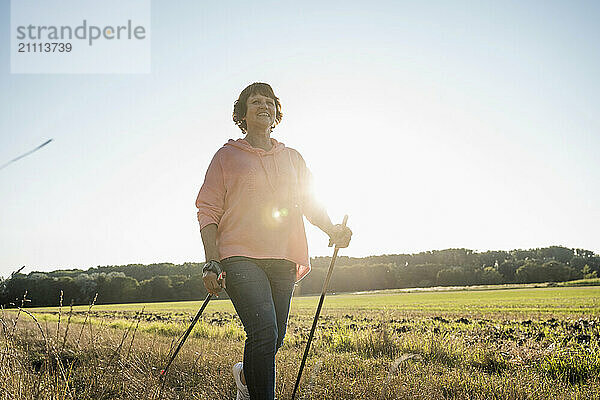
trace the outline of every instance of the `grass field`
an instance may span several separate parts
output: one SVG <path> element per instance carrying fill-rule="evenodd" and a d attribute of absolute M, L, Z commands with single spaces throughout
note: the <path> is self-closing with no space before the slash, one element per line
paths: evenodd
<path fill-rule="evenodd" d="M 532 287 L 470 290 L 388 291 L 369 293 L 328 295 L 304 376 L 300 399 L 600 399 L 600 286 L 582 287 Z M 229 300 L 217 300 L 211 302 L 174 364 L 162 388 L 158 372 L 167 360 L 169 352 L 202 302 L 103 305 L 34 309 L 25 309 L 32 314 L 5 311 L 2 316 L 0 373 L 2 398 L 45 399 L 131 399 L 135 398 L 196 399 L 235 399 L 235 386 L 230 374 L 231 365 L 242 358 L 244 332 Z M 277 355 L 277 397 L 282 400 L 290 397 L 318 297 L 294 297 L 285 343 Z"/>
<path fill-rule="evenodd" d="M 600 286 L 588 287 L 550 287 L 536 288 L 532 287 L 482 290 L 434 290 L 402 291 L 394 290 L 345 294 L 327 294 L 327 309 L 337 311 L 345 309 L 358 310 L 376 310 L 402 313 L 409 311 L 420 313 L 440 312 L 445 313 L 470 313 L 481 315 L 498 313 L 531 316 L 536 313 L 542 316 L 547 313 L 592 314 L 600 315 Z M 105 312 L 137 312 L 143 308 L 150 313 L 195 313 L 203 301 L 185 302 L 141 303 L 123 304 L 95 305 L 93 310 Z M 320 296 L 305 296 L 293 298 L 292 311 L 314 310 Z M 234 312 L 230 300 L 217 300 L 210 303 L 210 309 L 222 312 Z M 58 307 L 30 308 L 30 312 L 58 312 Z M 73 312 L 86 312 L 89 306 L 74 306 Z"/>

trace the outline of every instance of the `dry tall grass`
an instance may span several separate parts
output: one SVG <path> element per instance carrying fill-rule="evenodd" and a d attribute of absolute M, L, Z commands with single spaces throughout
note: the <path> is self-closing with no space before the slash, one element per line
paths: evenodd
<path fill-rule="evenodd" d="M 560 345 L 565 338 L 537 339 L 535 328 L 548 335 L 559 335 L 561 321 L 555 321 L 557 325 L 527 321 L 503 324 L 498 321 L 449 321 L 437 316 L 433 318 L 385 320 L 358 315 L 324 315 L 304 374 L 300 399 L 306 399 L 600 399 L 600 362 L 598 348 L 598 320 L 586 321 L 590 337 L 583 352 L 569 355 L 575 348 L 571 342 Z M 208 314 L 181 351 L 163 383 L 159 375 L 187 322 L 147 322 L 141 311 L 124 321 L 90 317 L 91 305 L 85 316 L 76 316 L 62 307 L 58 315 L 33 315 L 25 309 L 1 313 L 0 399 L 235 399 L 235 387 L 229 368 L 242 357 L 243 334 L 238 320 L 217 321 Z M 277 395 L 279 399 L 290 399 L 308 330 L 310 315 L 295 315 L 291 318 L 286 341 L 277 358 Z M 563 321 L 568 327 L 573 321 Z"/>

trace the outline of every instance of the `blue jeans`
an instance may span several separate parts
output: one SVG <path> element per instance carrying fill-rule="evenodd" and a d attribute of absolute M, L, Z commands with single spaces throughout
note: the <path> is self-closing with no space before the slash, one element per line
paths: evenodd
<path fill-rule="evenodd" d="M 243 324 L 247 336 L 244 349 L 243 369 L 251 400 L 274 400 L 275 354 L 282 344 L 285 333 L 296 275 L 296 264 L 290 261 L 277 259 L 256 259 L 235 256 L 225 259 L 220 263 L 226 273 L 226 290 Z"/>

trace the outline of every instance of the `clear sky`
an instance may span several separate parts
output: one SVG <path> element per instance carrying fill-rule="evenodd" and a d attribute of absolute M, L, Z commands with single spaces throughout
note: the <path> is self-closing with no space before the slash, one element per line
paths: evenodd
<path fill-rule="evenodd" d="M 410 2 L 395 1 L 249 2 L 152 1 L 152 74 L 72 75 L 10 75 L 9 0 L 0 0 L 0 35 L 6 43 L 0 47 L 0 165 L 53 137 L 51 144 L 0 171 L 0 275 L 5 275 L 25 264 L 30 271 L 137 263 L 202 261 L 204 257 L 193 203 L 212 155 L 227 139 L 241 137 L 231 120 L 232 106 L 242 88 L 255 81 L 269 82 L 283 102 L 285 117 L 272 136 L 301 152 L 316 177 L 318 192 L 336 223 L 347 212 L 354 242 L 340 254 L 356 256 L 461 247 L 479 250 L 524 248 L 562 245 L 600 251 L 600 24 L 600 3 L 594 1 Z M 324 233 L 307 226 L 311 256 L 330 254 Z"/>

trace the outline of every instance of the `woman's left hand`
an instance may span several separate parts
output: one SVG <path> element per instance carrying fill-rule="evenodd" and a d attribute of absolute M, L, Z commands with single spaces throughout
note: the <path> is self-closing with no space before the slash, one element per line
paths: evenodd
<path fill-rule="evenodd" d="M 330 238 L 329 245 L 330 247 L 334 245 L 340 248 L 344 248 L 348 247 L 352 235 L 352 231 L 347 227 L 341 224 L 335 224 L 328 233 Z"/>

